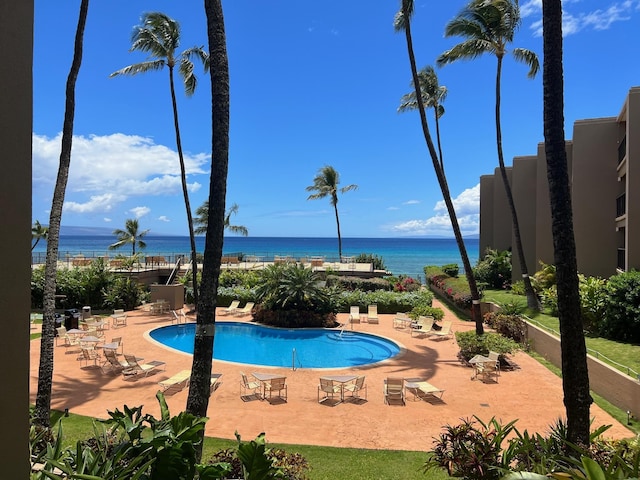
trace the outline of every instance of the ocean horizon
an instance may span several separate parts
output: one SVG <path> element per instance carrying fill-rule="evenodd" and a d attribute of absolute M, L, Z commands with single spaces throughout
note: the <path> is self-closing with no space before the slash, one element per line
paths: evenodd
<path fill-rule="evenodd" d="M 441 265 L 456 263 L 462 268 L 461 259 L 455 238 L 371 238 L 347 237 L 342 239 L 342 256 L 357 256 L 361 254 L 371 254 L 381 257 L 388 271 L 395 275 L 408 275 L 415 278 L 424 277 L 423 267 L 429 265 Z M 223 255 L 228 256 L 236 254 L 255 256 L 269 262 L 275 256 L 289 256 L 295 258 L 323 257 L 327 261 L 338 261 L 338 244 L 337 237 L 253 237 L 229 236 L 224 239 Z M 62 260 L 78 256 L 91 257 L 126 255 L 131 254 L 131 246 L 125 246 L 117 250 L 111 250 L 107 247 L 116 241 L 113 235 L 97 235 L 60 235 L 59 256 Z M 189 256 L 190 248 L 189 236 L 155 236 L 147 235 L 144 239 L 147 246 L 143 250 L 135 249 L 144 256 L 163 256 L 173 258 L 178 255 Z M 464 238 L 465 244 L 471 265 L 475 265 L 479 257 L 479 238 Z M 43 263 L 46 252 L 46 242 L 40 241 L 32 253 L 33 263 Z M 196 251 L 203 254 L 205 237 L 199 235 L 196 239 Z"/>

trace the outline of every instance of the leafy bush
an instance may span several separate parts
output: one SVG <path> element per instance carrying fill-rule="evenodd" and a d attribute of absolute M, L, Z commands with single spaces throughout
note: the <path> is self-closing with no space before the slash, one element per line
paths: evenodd
<path fill-rule="evenodd" d="M 381 278 L 373 278 L 367 279 L 358 277 L 348 276 L 328 275 L 326 279 L 326 285 L 329 287 L 336 287 L 342 290 L 357 290 L 366 291 L 387 290 L 391 290 L 392 286 L 388 280 Z"/>
<path fill-rule="evenodd" d="M 371 263 L 374 270 L 386 270 L 386 266 L 385 266 L 383 258 L 377 255 L 372 254 L 360 253 L 355 259 L 355 263 Z"/>
<path fill-rule="evenodd" d="M 144 301 L 148 300 L 149 294 L 143 286 L 133 279 L 129 277 L 116 277 L 112 285 L 103 292 L 104 298 L 103 306 L 110 309 L 114 309 L 121 308 L 127 310 L 132 310 Z"/>
<path fill-rule="evenodd" d="M 547 288 L 546 288 L 541 291 L 540 296 L 541 303 L 548 314 L 554 316 L 558 316 L 558 306 L 557 289 L 555 285 L 553 285 Z"/>
<path fill-rule="evenodd" d="M 442 266 L 442 271 L 447 275 L 451 277 L 457 277 L 459 273 L 459 268 L 458 264 L 447 264 Z"/>
<path fill-rule="evenodd" d="M 440 291 L 444 295 L 458 308 L 464 310 L 471 310 L 472 297 L 466 279 L 460 278 L 454 278 L 447 275 L 438 267 L 424 267 L 427 283 L 427 285 Z"/>
<path fill-rule="evenodd" d="M 444 316 L 444 312 L 441 308 L 437 307 L 432 307 L 427 305 L 421 304 L 422 305 L 417 305 L 408 313 L 409 317 L 415 320 L 420 316 L 429 316 L 433 317 L 435 321 L 440 321 Z"/>
<path fill-rule="evenodd" d="M 501 312 L 490 312 L 484 315 L 484 322 L 498 333 L 522 345 L 526 343 L 526 324 L 521 317 L 515 314 L 509 314 Z"/>
<path fill-rule="evenodd" d="M 579 285 L 583 323 L 586 330 L 593 333 L 600 333 L 602 320 L 605 314 L 605 309 L 607 293 L 606 288 L 606 281 L 600 278 L 594 277 L 587 277 L 579 275 L 580 280 Z"/>
<path fill-rule="evenodd" d="M 254 307 L 253 316 L 253 320 L 259 323 L 272 326 L 286 328 L 322 328 L 324 327 L 329 328 L 336 327 L 338 324 L 335 313 L 331 312 L 318 312 L 302 309 L 277 310 L 264 308 L 261 303 Z"/>
<path fill-rule="evenodd" d="M 535 290 L 539 291 L 550 287 L 556 285 L 556 269 L 555 265 L 549 264 L 545 264 L 544 262 L 540 262 L 541 269 L 536 272 L 531 278 L 532 284 Z"/>
<path fill-rule="evenodd" d="M 249 301 L 253 302 L 257 302 L 257 295 L 254 289 L 250 289 L 243 286 L 237 286 L 233 287 L 218 287 L 217 306 L 222 307 L 229 306 L 233 300 L 238 300 L 242 303 L 245 303 Z"/>
<path fill-rule="evenodd" d="M 433 293 L 425 289 L 413 292 L 391 292 L 378 290 L 373 292 L 364 292 L 358 291 L 337 293 L 334 297 L 336 311 L 348 312 L 350 306 L 354 306 L 358 305 L 361 309 L 365 309 L 371 304 L 377 304 L 379 314 L 384 314 L 402 312 L 409 312 L 415 307 L 420 305 L 431 306 L 433 299 Z"/>
<path fill-rule="evenodd" d="M 489 332 L 482 335 L 476 335 L 475 331 L 468 331 L 466 332 L 455 332 L 456 340 L 460 350 L 459 355 L 464 361 L 468 361 L 476 355 L 487 355 L 491 351 L 497 352 L 502 356 L 513 353 L 520 350 L 520 345 L 513 340 L 496 333 Z"/>
<path fill-rule="evenodd" d="M 390 279 L 390 283 L 392 283 L 394 291 L 399 292 L 403 292 L 408 291 L 408 292 L 420 290 L 422 287 L 421 283 L 411 277 L 402 275 L 396 278 Z"/>
<path fill-rule="evenodd" d="M 487 249 L 483 258 L 479 261 L 474 269 L 474 275 L 477 281 L 487 284 L 490 288 L 499 289 L 503 289 L 510 286 L 512 275 L 511 252 L 507 251 L 500 251 L 493 249 Z"/>
<path fill-rule="evenodd" d="M 636 343 L 640 342 L 640 272 L 635 270 L 613 276 L 608 281 L 606 287 L 607 296 L 604 302 L 604 318 L 599 329 L 602 335 L 610 339 Z"/>

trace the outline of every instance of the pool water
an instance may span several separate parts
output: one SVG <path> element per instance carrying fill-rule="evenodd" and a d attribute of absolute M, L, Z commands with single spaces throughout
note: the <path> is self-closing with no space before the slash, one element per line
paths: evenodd
<path fill-rule="evenodd" d="M 315 328 L 309 329 L 286 329 L 236 322 L 216 322 L 214 345 L 214 359 L 240 363 L 279 367 L 312 368 L 343 368 L 364 365 L 379 362 L 393 357 L 400 353 L 400 348 L 396 343 L 384 338 L 366 333 Z M 185 324 L 161 327 L 150 332 L 151 338 L 167 346 L 183 352 L 193 354 L 195 324 Z"/>

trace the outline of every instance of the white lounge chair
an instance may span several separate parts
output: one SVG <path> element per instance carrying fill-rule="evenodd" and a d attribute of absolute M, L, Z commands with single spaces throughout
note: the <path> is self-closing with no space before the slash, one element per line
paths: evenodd
<path fill-rule="evenodd" d="M 404 388 L 404 379 L 399 377 L 388 377 L 384 382 L 384 400 L 387 405 L 396 404 L 405 405 Z"/>
<path fill-rule="evenodd" d="M 433 328 L 427 335 L 438 337 L 440 338 L 453 337 L 452 322 L 450 321 L 443 321 L 440 329 Z"/>
<path fill-rule="evenodd" d="M 232 314 L 238 309 L 240 302 L 239 300 L 235 300 L 231 302 L 231 303 L 228 307 L 221 309 L 218 313 L 221 315 L 225 315 Z"/>
<path fill-rule="evenodd" d="M 367 322 L 373 324 L 377 324 L 379 323 L 379 319 L 378 314 L 377 307 L 376 303 L 368 306 Z"/>
<path fill-rule="evenodd" d="M 251 314 L 253 308 L 255 304 L 254 302 L 247 302 L 245 306 L 231 313 L 235 316 L 243 316 Z"/>
<path fill-rule="evenodd" d="M 359 324 L 361 320 L 359 306 L 351 306 L 350 309 L 349 321 L 351 324 L 355 324 L 355 323 Z"/>

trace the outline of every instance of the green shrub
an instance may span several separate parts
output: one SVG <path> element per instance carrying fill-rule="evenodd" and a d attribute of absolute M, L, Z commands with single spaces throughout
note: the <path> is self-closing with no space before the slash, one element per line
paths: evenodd
<path fill-rule="evenodd" d="M 377 304 L 379 314 L 387 314 L 401 312 L 409 312 L 415 307 L 421 305 L 431 306 L 433 299 L 433 294 L 429 291 L 424 289 L 413 292 L 391 292 L 378 290 L 373 292 L 364 292 L 360 291 L 346 292 L 342 292 L 334 296 L 335 305 L 336 311 L 348 312 L 350 306 L 358 306 L 364 311 L 370 304 Z"/>
<path fill-rule="evenodd" d="M 426 305 L 417 305 L 408 313 L 409 317 L 415 320 L 420 316 L 429 316 L 433 317 L 435 321 L 440 321 L 444 316 L 444 312 L 441 308 L 437 307 L 433 307 Z"/>
<path fill-rule="evenodd" d="M 442 271 L 447 275 L 451 277 L 457 277 L 459 273 L 459 268 L 458 264 L 447 264 L 442 266 Z"/>
<path fill-rule="evenodd" d="M 383 258 L 377 255 L 372 254 L 360 253 L 355 259 L 355 263 L 371 263 L 374 270 L 386 270 L 386 266 L 385 266 Z"/>
<path fill-rule="evenodd" d="M 486 356 L 491 351 L 497 352 L 502 356 L 513 353 L 520 350 L 520 345 L 513 340 L 497 333 L 488 332 L 482 335 L 476 335 L 475 331 L 467 331 L 465 332 L 456 332 L 455 334 L 457 343 L 460 349 L 459 355 L 464 361 L 468 361 L 476 355 L 482 355 Z"/>
<path fill-rule="evenodd" d="M 541 269 L 536 272 L 531 278 L 532 284 L 537 292 L 550 287 L 556 285 L 556 269 L 555 265 L 549 264 L 545 264 L 544 262 L 540 262 Z"/>
<path fill-rule="evenodd" d="M 507 251 L 500 251 L 493 249 L 487 249 L 483 258 L 479 261 L 474 269 L 474 276 L 479 281 L 487 284 L 489 288 L 502 289 L 509 287 L 511 282 L 512 273 L 511 256 L 511 252 Z"/>
<path fill-rule="evenodd" d="M 440 270 L 432 267 L 425 267 L 425 273 L 428 286 L 438 289 L 452 303 L 458 308 L 464 310 L 470 310 L 472 301 L 471 293 L 466 279 L 449 277 Z"/>
<path fill-rule="evenodd" d="M 606 286 L 607 297 L 604 303 L 604 317 L 599 330 L 603 336 L 610 339 L 636 343 L 640 343 L 640 271 L 633 270 L 629 272 L 621 273 L 610 278 Z"/>
<path fill-rule="evenodd" d="M 555 285 L 553 285 L 547 288 L 546 288 L 541 291 L 540 296 L 541 303 L 548 314 L 554 316 L 558 316 L 558 306 L 557 289 Z"/>
<path fill-rule="evenodd" d="M 602 326 L 602 320 L 605 315 L 605 309 L 607 294 L 606 285 L 606 281 L 600 278 L 594 277 L 586 277 L 579 274 L 579 287 L 582 315 L 584 327 L 588 332 L 599 334 Z"/>
<path fill-rule="evenodd" d="M 103 306 L 109 309 L 116 309 L 121 308 L 127 310 L 133 310 L 137 306 L 148 299 L 149 294 L 145 287 L 140 284 L 135 280 L 129 277 L 116 277 L 112 285 L 103 292 L 104 299 Z"/>
<path fill-rule="evenodd" d="M 387 290 L 391 290 L 392 286 L 387 279 L 379 278 L 373 278 L 367 279 L 358 277 L 348 276 L 329 275 L 326 279 L 326 285 L 329 287 L 336 287 L 342 290 L 357 290 L 366 291 Z"/>
<path fill-rule="evenodd" d="M 526 334 L 527 331 L 526 324 L 518 314 L 509 314 L 501 312 L 490 312 L 484 315 L 484 322 L 498 333 L 513 340 L 521 345 L 525 344 L 527 339 Z"/>

